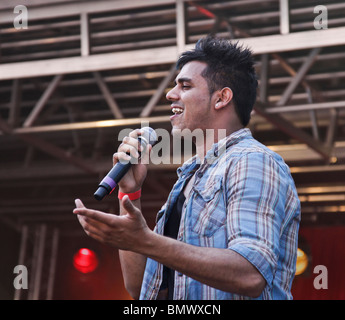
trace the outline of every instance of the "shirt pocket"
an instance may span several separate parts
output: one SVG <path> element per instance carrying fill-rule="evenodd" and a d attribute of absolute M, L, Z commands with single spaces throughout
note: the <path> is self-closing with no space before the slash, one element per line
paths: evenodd
<path fill-rule="evenodd" d="M 213 236 L 215 232 L 224 226 L 226 221 L 226 213 L 224 205 L 222 181 L 222 177 L 217 177 L 208 184 L 198 184 L 193 186 L 194 195 L 193 195 L 191 224 L 192 230 L 202 236 L 209 237 Z"/>

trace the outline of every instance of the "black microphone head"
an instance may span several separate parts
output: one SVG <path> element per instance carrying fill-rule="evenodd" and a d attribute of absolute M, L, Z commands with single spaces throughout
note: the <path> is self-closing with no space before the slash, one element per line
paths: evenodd
<path fill-rule="evenodd" d="M 145 148 L 147 144 L 153 145 L 152 146 L 157 142 L 158 138 L 156 133 L 155 130 L 150 127 L 144 127 L 140 129 L 143 131 L 143 132 L 141 136 L 141 142 Z"/>
<path fill-rule="evenodd" d="M 103 186 L 99 186 L 99 187 L 94 194 L 95 199 L 99 201 L 101 201 L 105 196 L 109 194 L 109 191 L 104 187 Z"/>

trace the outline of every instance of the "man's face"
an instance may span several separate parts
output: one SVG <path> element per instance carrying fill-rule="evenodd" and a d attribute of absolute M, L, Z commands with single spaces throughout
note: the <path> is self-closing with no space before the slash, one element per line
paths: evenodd
<path fill-rule="evenodd" d="M 207 64 L 199 61 L 193 61 L 186 64 L 181 70 L 175 81 L 175 87 L 167 93 L 166 97 L 171 103 L 171 108 L 174 115 L 170 118 L 172 125 L 172 134 L 177 133 L 177 130 L 181 130 L 188 129 L 192 131 L 197 128 L 204 130 L 210 127 L 211 116 L 210 112 L 211 106 L 211 98 L 206 80 L 201 75 L 204 70 L 207 66 Z"/>

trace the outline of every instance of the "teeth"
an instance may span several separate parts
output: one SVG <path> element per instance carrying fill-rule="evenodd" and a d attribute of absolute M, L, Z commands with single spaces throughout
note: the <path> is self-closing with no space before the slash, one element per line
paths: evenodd
<path fill-rule="evenodd" d="M 183 109 L 179 108 L 172 108 L 172 112 L 175 114 L 179 114 L 183 113 Z"/>

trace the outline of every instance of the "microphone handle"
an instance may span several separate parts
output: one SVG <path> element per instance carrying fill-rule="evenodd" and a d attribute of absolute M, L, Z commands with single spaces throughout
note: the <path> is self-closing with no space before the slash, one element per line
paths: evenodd
<path fill-rule="evenodd" d="M 130 162 L 125 163 L 117 162 L 99 184 L 98 188 L 94 194 L 95 199 L 99 201 L 103 199 L 106 195 L 110 194 L 116 187 L 119 182 L 122 178 L 128 171 L 132 164 L 132 160 L 128 161 Z M 146 139 L 141 139 L 141 137 L 138 137 L 138 141 L 143 147 L 145 149 L 148 143 Z M 137 151 L 139 152 L 139 159 L 141 156 L 141 152 Z M 126 154 L 130 155 L 129 153 Z"/>
<path fill-rule="evenodd" d="M 94 194 L 94 196 L 98 201 L 102 200 L 104 196 L 110 194 L 116 187 L 118 183 L 122 178 L 128 171 L 131 166 L 131 162 L 130 161 L 126 163 L 124 163 L 118 162 L 108 173 L 100 183 L 98 188 Z"/>

